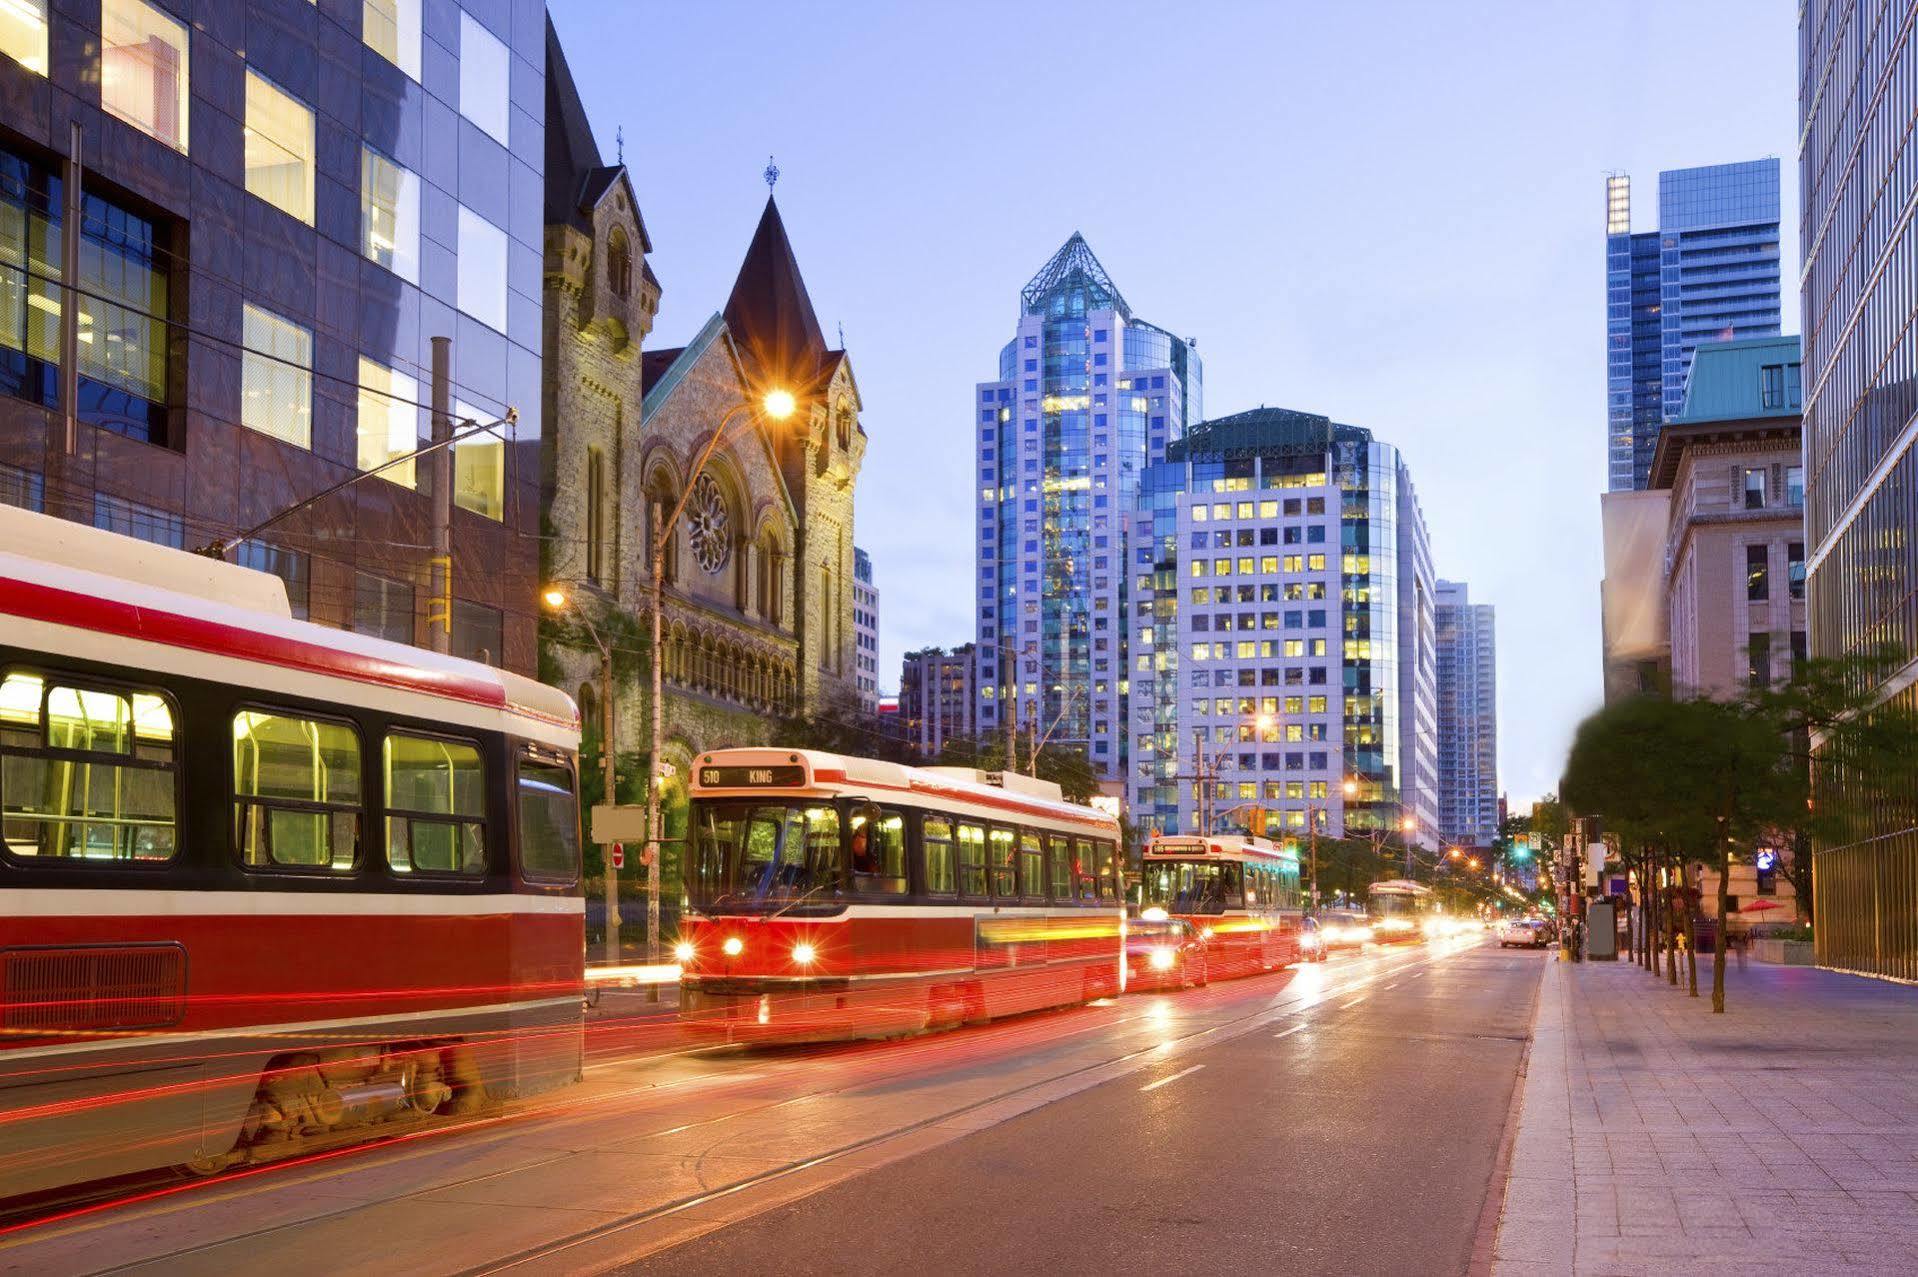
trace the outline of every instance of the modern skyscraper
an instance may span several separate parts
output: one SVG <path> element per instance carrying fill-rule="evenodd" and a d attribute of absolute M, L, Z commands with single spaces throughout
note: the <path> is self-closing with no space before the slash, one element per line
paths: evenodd
<path fill-rule="evenodd" d="M 1140 829 L 1191 833 L 1209 809 L 1214 827 L 1262 824 L 1260 832 L 1402 830 L 1427 843 L 1437 835 L 1435 585 L 1423 522 L 1408 473 L 1396 450 L 1358 429 L 1311 414 L 1263 408 L 1201 424 L 1167 447 L 1167 459 L 1148 468 L 1128 541 L 1132 567 L 1129 801 Z"/>
<path fill-rule="evenodd" d="M 1491 604 L 1471 604 L 1465 582 L 1437 581 L 1437 709 L 1440 836 L 1449 843 L 1489 846 L 1497 836 L 1498 824 L 1495 612 Z"/>
<path fill-rule="evenodd" d="M 879 593 L 874 584 L 870 557 L 864 549 L 855 547 L 853 592 L 856 688 L 861 706 L 868 713 L 876 712 L 879 700 L 877 658 Z"/>
<path fill-rule="evenodd" d="M 974 400 L 979 492 L 976 590 L 979 732 L 1004 732 L 1009 716 L 1026 740 L 1083 748 L 1099 776 L 1116 782 L 1125 770 L 1126 619 L 1129 584 L 1124 552 L 1126 519 L 1143 473 L 1201 412 L 1201 366 L 1194 343 L 1138 318 L 1077 231 L 1023 289 L 1016 334 L 1000 353 L 997 379 L 979 383 Z"/>
<path fill-rule="evenodd" d="M 1888 141 L 1908 136 L 1918 87 L 1918 43 L 1909 38 L 1910 6 L 1861 3 L 1857 0 L 1810 0 L 1800 7 L 1801 179 L 1803 195 L 1803 425 L 1809 577 L 1808 620 L 1812 655 L 1830 658 L 1889 644 L 1918 655 L 1918 543 L 1913 538 L 1913 493 L 1918 490 L 1918 288 L 1918 241 L 1913 238 L 1911 212 L 1918 190 L 1910 149 Z M 1855 843 L 1816 849 L 1815 936 L 1821 965 L 1918 980 L 1918 832 L 1911 827 L 1909 803 L 1863 803 L 1870 825 Z M 1881 695 L 1918 706 L 1918 656 L 1883 682 Z M 1822 800 L 1848 802 L 1842 776 Z"/>
<path fill-rule="evenodd" d="M 1653 232 L 1631 233 L 1630 177 L 1619 173 L 1607 178 L 1607 261 L 1608 485 L 1611 490 L 1644 489 L 1660 423 L 1680 411 L 1693 354 L 1699 343 L 1779 334 L 1781 318 L 1779 161 L 1770 159 L 1661 172 L 1659 176 L 1659 227 Z"/>
<path fill-rule="evenodd" d="M 975 645 L 968 643 L 949 652 L 935 646 L 906 654 L 902 664 L 898 710 L 904 737 L 924 758 L 938 755 L 948 741 L 969 741 L 975 737 L 977 694 Z"/>

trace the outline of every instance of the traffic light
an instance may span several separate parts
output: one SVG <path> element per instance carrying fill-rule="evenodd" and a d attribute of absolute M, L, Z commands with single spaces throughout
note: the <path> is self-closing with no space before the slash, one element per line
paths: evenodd
<path fill-rule="evenodd" d="M 1531 854 L 1530 847 L 1526 844 L 1521 842 L 1514 845 L 1512 855 L 1515 860 L 1528 860 Z"/>

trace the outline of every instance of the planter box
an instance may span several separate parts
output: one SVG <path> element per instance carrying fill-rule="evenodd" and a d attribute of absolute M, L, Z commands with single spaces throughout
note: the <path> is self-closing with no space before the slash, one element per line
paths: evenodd
<path fill-rule="evenodd" d="M 1758 939 L 1753 942 L 1754 956 L 1760 961 L 1777 964 L 1810 966 L 1814 964 L 1814 943 L 1809 941 L 1766 939 Z"/>

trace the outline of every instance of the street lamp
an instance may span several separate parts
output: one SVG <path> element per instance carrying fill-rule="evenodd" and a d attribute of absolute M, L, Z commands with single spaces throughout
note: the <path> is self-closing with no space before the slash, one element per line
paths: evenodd
<path fill-rule="evenodd" d="M 546 607 L 557 613 L 570 609 L 583 626 L 600 653 L 601 661 L 599 687 L 604 803 L 615 803 L 615 772 L 613 690 L 611 651 L 584 610 L 558 585 L 549 585 L 542 591 L 541 598 Z M 616 872 L 611 856 L 606 856 L 604 869 L 606 901 L 605 943 L 607 963 L 616 965 L 619 960 L 619 931 L 618 892 Z"/>
<path fill-rule="evenodd" d="M 650 664 L 651 668 L 650 757 L 647 790 L 647 843 L 644 856 L 648 888 L 647 921 L 647 964 L 659 966 L 660 812 L 661 751 L 663 732 L 661 654 L 665 551 L 668 538 L 684 510 L 694 488 L 734 418 L 757 407 L 767 420 L 783 421 L 793 416 L 798 405 L 792 392 L 782 387 L 767 388 L 756 404 L 749 398 L 733 405 L 721 419 L 683 483 L 676 505 L 662 520 L 657 503 L 651 505 L 651 583 Z M 649 1001 L 658 999 L 658 985 L 649 985 Z"/>

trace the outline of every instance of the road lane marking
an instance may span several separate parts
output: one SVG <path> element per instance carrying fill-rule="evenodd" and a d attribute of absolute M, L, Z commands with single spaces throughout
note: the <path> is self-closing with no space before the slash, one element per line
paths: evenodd
<path fill-rule="evenodd" d="M 1198 1064 L 1189 1067 L 1179 1072 L 1140 1087 L 1140 1092 L 1148 1092 L 1183 1077 L 1203 1069 L 1206 1065 Z"/>
<path fill-rule="evenodd" d="M 1302 1023 L 1275 1034 L 1273 1035 L 1275 1039 L 1281 1039 L 1292 1035 L 1306 1029 L 1309 1025 Z"/>
<path fill-rule="evenodd" d="M 1366 995 L 1362 995 L 1342 1005 L 1340 1010 L 1349 1009 L 1358 1005 L 1366 1000 Z"/>
<path fill-rule="evenodd" d="M 1395 981 L 1386 985 L 1385 984 L 1383 991 L 1389 991 L 1398 987 L 1400 982 Z"/>

